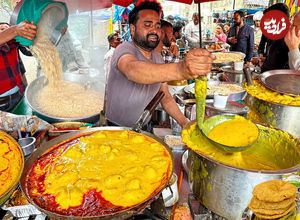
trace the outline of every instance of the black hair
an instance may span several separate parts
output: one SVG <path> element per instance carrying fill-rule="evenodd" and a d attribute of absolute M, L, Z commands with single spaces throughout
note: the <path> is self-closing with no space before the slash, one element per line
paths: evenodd
<path fill-rule="evenodd" d="M 165 20 L 161 19 L 161 28 L 169 27 L 173 27 L 171 23 Z"/>
<path fill-rule="evenodd" d="M 139 12 L 146 9 L 153 10 L 154 10 L 159 16 L 162 9 L 159 3 L 155 2 L 156 1 L 151 1 L 145 0 L 137 5 L 129 14 L 129 24 L 131 24 L 135 25 L 137 21 L 139 18 Z"/>
<path fill-rule="evenodd" d="M 239 14 L 242 19 L 244 16 L 244 12 L 240 10 L 236 11 L 235 10 L 234 14 Z"/>
<path fill-rule="evenodd" d="M 167 18 L 167 19 L 172 20 L 174 20 L 174 17 L 172 15 L 168 15 Z"/>
<path fill-rule="evenodd" d="M 268 8 L 263 11 L 263 15 L 264 14 L 272 10 L 277 10 L 281 11 L 287 15 L 289 18 L 290 11 L 287 5 L 283 3 L 277 3 L 273 5 L 272 5 Z"/>
<path fill-rule="evenodd" d="M 182 28 L 183 27 L 181 23 L 177 22 L 173 25 L 173 34 L 174 34 L 180 31 Z"/>
<path fill-rule="evenodd" d="M 222 24 L 217 24 L 218 27 L 219 25 L 224 33 L 224 25 Z"/>
<path fill-rule="evenodd" d="M 114 33 L 110 34 L 107 38 L 109 43 L 111 43 L 113 40 L 114 36 L 117 36 L 119 34 L 117 33 Z"/>

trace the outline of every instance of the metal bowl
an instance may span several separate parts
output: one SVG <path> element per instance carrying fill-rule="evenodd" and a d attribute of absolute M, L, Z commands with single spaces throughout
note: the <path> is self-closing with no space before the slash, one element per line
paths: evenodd
<path fill-rule="evenodd" d="M 84 117 L 78 118 L 68 118 L 52 116 L 45 113 L 40 109 L 36 99 L 37 95 L 39 92 L 48 82 L 45 76 L 42 76 L 37 78 L 28 85 L 25 91 L 25 99 L 27 103 L 30 107 L 34 113 L 36 115 L 40 118 L 50 123 L 60 122 L 71 121 L 76 121 L 90 123 L 94 123 L 98 121 L 99 121 L 100 115 L 100 110 L 99 109 L 99 113 L 92 115 Z M 103 89 L 99 88 L 101 85 L 91 77 L 89 77 L 83 74 L 82 75 L 78 74 L 73 74 L 75 75 L 68 76 L 68 81 L 76 82 L 82 84 L 86 83 L 90 88 L 99 92 L 103 92 Z"/>
<path fill-rule="evenodd" d="M 98 127 L 96 128 L 91 128 L 78 131 L 63 135 L 56 138 L 48 142 L 41 146 L 26 160 L 24 168 L 20 181 L 20 187 L 28 201 L 40 211 L 46 214 L 51 219 L 57 219 L 61 220 L 68 219 L 82 219 L 86 220 L 93 219 L 126 219 L 137 213 L 142 211 L 156 199 L 157 199 L 162 191 L 167 185 L 172 175 L 170 175 L 164 186 L 159 190 L 158 190 L 150 197 L 145 201 L 139 204 L 130 207 L 124 210 L 109 214 L 105 215 L 97 216 L 69 216 L 63 215 L 53 212 L 46 210 L 38 206 L 31 198 L 28 194 L 25 182 L 26 177 L 27 173 L 35 161 L 39 159 L 42 155 L 55 145 L 69 139 L 80 135 L 98 131 L 107 130 L 119 130 L 130 131 L 133 129 L 126 127 Z M 166 143 L 164 143 L 161 139 L 150 133 L 142 131 L 142 134 L 151 138 L 155 140 L 164 146 L 169 153 L 171 157 L 172 161 L 172 167 L 169 174 L 173 173 L 174 164 L 174 160 L 172 152 Z"/>
<path fill-rule="evenodd" d="M 24 156 L 27 156 L 34 152 L 35 147 L 34 142 L 35 144 L 36 138 L 34 137 L 29 137 L 25 138 L 20 138 L 18 141 L 18 142 L 22 149 Z"/>

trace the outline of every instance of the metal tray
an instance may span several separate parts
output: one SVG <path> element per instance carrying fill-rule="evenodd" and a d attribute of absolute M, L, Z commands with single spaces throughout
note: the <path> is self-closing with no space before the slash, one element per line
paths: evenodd
<path fill-rule="evenodd" d="M 300 71 L 292 70 L 270 70 L 272 71 L 267 71 L 262 74 L 259 78 L 262 84 L 269 89 L 277 92 L 289 95 L 294 96 L 300 95 Z"/>

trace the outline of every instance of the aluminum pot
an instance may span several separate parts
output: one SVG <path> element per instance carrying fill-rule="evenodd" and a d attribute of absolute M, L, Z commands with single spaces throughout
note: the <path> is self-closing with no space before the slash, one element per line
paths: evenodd
<path fill-rule="evenodd" d="M 248 93 L 245 101 L 247 106 L 250 108 L 253 120 L 263 123 L 271 125 L 287 132 L 299 138 L 300 138 L 300 106 L 292 106 L 286 105 L 270 102 L 264 101 L 252 96 Z"/>
<path fill-rule="evenodd" d="M 285 147 L 287 146 L 278 146 L 277 144 L 278 149 L 275 148 L 276 144 L 270 146 L 265 148 L 255 147 L 247 149 L 261 155 L 266 155 L 266 158 L 272 158 L 278 162 L 278 164 L 283 163 L 289 168 L 278 170 L 265 171 L 241 168 L 226 164 L 207 156 L 206 154 L 200 153 L 189 149 L 187 161 L 190 161 L 187 165 L 189 169 L 189 182 L 192 192 L 201 203 L 210 210 L 223 217 L 230 220 L 240 220 L 252 197 L 253 188 L 258 184 L 270 180 L 277 179 L 281 179 L 284 174 L 289 174 L 300 170 L 300 166 L 298 157 L 294 151 L 288 151 Z M 298 141 L 296 146 L 300 148 L 300 142 Z M 298 148 L 294 149 L 300 154 Z M 295 157 L 291 156 L 295 153 Z M 290 164 L 291 160 L 294 162 Z"/>
<path fill-rule="evenodd" d="M 75 132 L 60 136 L 48 142 L 41 146 L 32 154 L 30 156 L 26 161 L 24 166 L 24 170 L 21 177 L 20 182 L 20 187 L 28 201 L 40 211 L 47 215 L 51 219 L 59 220 L 72 219 L 81 219 L 85 220 L 94 219 L 108 220 L 109 219 L 126 219 L 137 213 L 141 212 L 149 205 L 158 198 L 164 187 L 165 187 L 166 187 L 172 175 L 169 178 L 165 185 L 160 191 L 156 192 L 153 196 L 149 198 L 144 202 L 136 205 L 124 210 L 110 214 L 99 216 L 90 216 L 86 217 L 72 216 L 61 215 L 44 209 L 40 207 L 32 201 L 30 197 L 27 192 L 25 185 L 25 178 L 27 173 L 35 161 L 49 149 L 53 146 L 66 140 L 73 137 L 83 134 L 97 131 L 106 130 L 125 130 L 130 131 L 133 129 L 126 127 L 98 127 L 96 128 L 91 128 Z M 141 133 L 145 135 L 154 139 L 165 147 L 168 151 L 172 159 L 172 169 L 170 172 L 171 174 L 173 173 L 174 161 L 173 157 L 172 152 L 168 146 L 168 145 L 164 143 L 161 139 L 152 134 L 147 132 L 141 131 Z"/>
<path fill-rule="evenodd" d="M 47 83 L 45 76 L 41 76 L 32 81 L 27 87 L 25 91 L 25 99 L 27 103 L 30 107 L 34 113 L 36 115 L 40 118 L 50 123 L 62 122 L 69 121 L 76 121 L 90 123 L 95 123 L 99 121 L 101 108 L 100 110 L 99 108 L 99 113 L 92 115 L 84 117 L 78 118 L 67 118 L 52 116 L 45 113 L 40 109 L 36 99 L 36 97 L 39 92 Z M 101 93 L 102 92 L 101 85 L 99 87 L 99 83 L 89 76 L 82 76 L 78 75 L 78 77 L 73 77 L 73 74 L 72 77 L 65 78 L 65 80 L 76 82 L 81 84 L 86 83 L 85 86 L 86 86 L 97 91 Z"/>

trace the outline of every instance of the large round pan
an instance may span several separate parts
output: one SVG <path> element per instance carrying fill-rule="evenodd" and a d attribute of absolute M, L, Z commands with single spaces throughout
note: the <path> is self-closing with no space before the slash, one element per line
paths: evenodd
<path fill-rule="evenodd" d="M 45 113 L 40 109 L 36 99 L 37 95 L 42 88 L 49 83 L 45 77 L 46 76 L 42 76 L 37 78 L 28 85 L 25 92 L 25 99 L 27 103 L 30 107 L 34 113 L 36 115 L 40 118 L 50 123 L 69 121 L 77 121 L 89 123 L 94 123 L 98 121 L 100 116 L 100 111 L 103 109 L 99 109 L 99 113 L 85 117 L 77 118 L 69 118 L 57 117 L 49 115 Z M 80 76 L 78 77 L 74 77 L 69 80 L 69 81 L 76 82 L 82 84 L 84 84 L 81 82 L 86 82 L 89 87 L 94 90 L 99 91 L 99 89 L 96 84 L 95 80 L 92 81 L 88 79 L 84 76 Z"/>
<path fill-rule="evenodd" d="M 20 186 L 24 194 L 29 202 L 42 212 L 52 219 L 60 219 L 58 220 L 67 219 L 82 219 L 86 220 L 91 219 L 125 219 L 130 217 L 135 214 L 140 212 L 146 208 L 149 204 L 156 200 L 161 192 L 167 185 L 171 175 L 165 185 L 158 191 L 152 196 L 148 198 L 145 202 L 132 206 L 127 209 L 107 215 L 82 217 L 76 216 L 71 216 L 61 215 L 44 209 L 40 207 L 32 201 L 26 189 L 25 184 L 25 178 L 27 173 L 35 161 L 41 156 L 49 149 L 53 146 L 63 141 L 79 135 L 86 134 L 92 132 L 104 130 L 123 130 L 132 131 L 132 129 L 127 127 L 99 127 L 97 128 L 92 128 L 74 132 L 64 135 L 58 137 L 46 143 L 40 147 L 26 160 L 24 168 L 20 181 Z M 141 133 L 145 135 L 154 139 L 165 147 L 168 151 L 172 159 L 172 168 L 170 173 L 173 173 L 174 161 L 172 153 L 167 144 L 166 144 L 160 139 L 154 135 L 150 133 L 142 131 Z"/>

